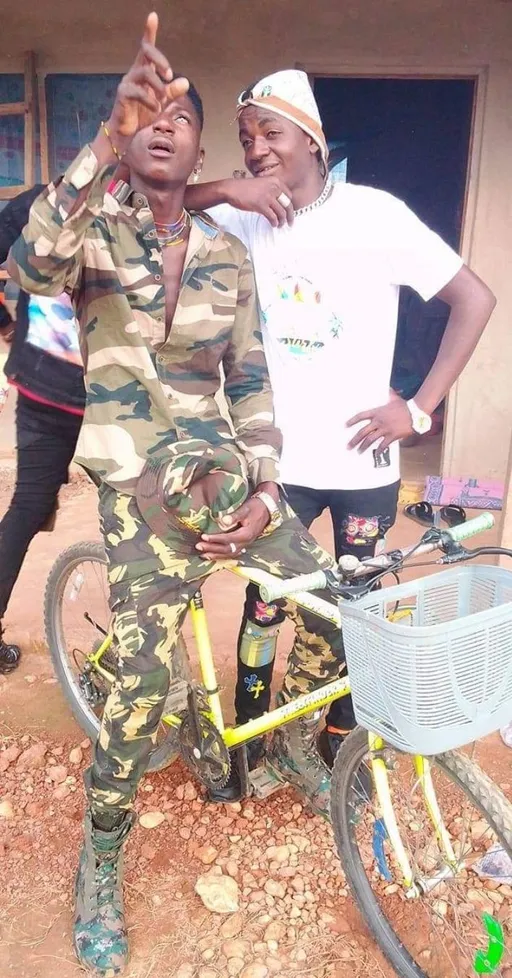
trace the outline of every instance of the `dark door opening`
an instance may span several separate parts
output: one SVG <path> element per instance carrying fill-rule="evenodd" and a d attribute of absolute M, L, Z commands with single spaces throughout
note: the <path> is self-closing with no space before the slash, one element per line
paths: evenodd
<path fill-rule="evenodd" d="M 333 178 L 384 189 L 405 201 L 423 221 L 436 231 L 456 250 L 460 248 L 476 83 L 474 79 L 409 79 L 316 77 L 315 92 L 331 153 L 330 166 Z M 397 338 L 391 382 L 393 387 L 406 398 L 413 397 L 421 385 L 436 356 L 449 315 L 445 304 L 435 299 L 425 304 L 411 289 L 403 288 L 401 292 Z M 439 435 L 436 461 L 431 463 L 439 466 L 441 439 Z M 442 409 L 438 416 L 436 428 L 442 427 Z"/>

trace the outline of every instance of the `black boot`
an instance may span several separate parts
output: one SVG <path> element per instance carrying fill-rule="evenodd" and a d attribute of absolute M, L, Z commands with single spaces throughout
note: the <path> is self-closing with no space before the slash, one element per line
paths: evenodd
<path fill-rule="evenodd" d="M 21 657 L 21 650 L 17 645 L 7 644 L 3 639 L 3 630 L 0 625 L 0 674 L 5 675 L 10 673 L 18 667 Z"/>
<path fill-rule="evenodd" d="M 224 787 L 215 789 L 210 789 L 208 793 L 208 798 L 210 802 L 218 804 L 234 803 L 240 801 L 243 795 L 242 782 L 239 767 L 241 752 L 244 748 L 239 748 L 231 752 L 231 771 L 229 779 Z M 264 755 L 264 738 L 258 738 L 246 745 L 248 770 L 251 771 L 255 769 L 261 761 Z"/>

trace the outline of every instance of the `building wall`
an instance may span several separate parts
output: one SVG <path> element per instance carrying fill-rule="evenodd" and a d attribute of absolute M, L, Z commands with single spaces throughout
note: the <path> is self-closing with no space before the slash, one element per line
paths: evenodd
<path fill-rule="evenodd" d="M 240 90 L 262 75 L 282 67 L 300 64 L 312 71 L 336 74 L 479 74 L 479 96 L 469 202 L 464 241 L 464 257 L 495 291 L 499 304 L 488 331 L 450 399 L 445 442 L 444 474 L 506 478 L 512 427 L 512 343 L 509 326 L 512 303 L 511 245 L 512 209 L 512 118 L 509 107 L 512 88 L 512 2 L 506 0 L 358 0 L 266 0 L 250 3 L 245 0 L 194 0 L 189 4 L 156 4 L 161 16 L 160 44 L 179 70 L 190 75 L 204 96 L 207 122 L 204 141 L 207 152 L 205 179 L 228 175 L 241 161 L 233 119 L 235 100 Z M 110 0 L 106 6 L 97 0 L 84 4 L 75 0 L 40 0 L 31 6 L 30 17 L 19 17 L 15 4 L 2 0 L 2 28 L 0 40 L 0 72 L 21 70 L 23 51 L 34 49 L 41 72 L 118 72 L 129 64 L 148 8 L 145 3 Z"/>
<path fill-rule="evenodd" d="M 507 475 L 507 490 L 504 502 L 504 508 L 501 519 L 501 525 L 500 542 L 502 546 L 512 550 L 512 450 L 509 463 L 509 469 Z M 502 557 L 499 562 L 509 570 L 511 567 L 511 561 L 509 557 Z"/>

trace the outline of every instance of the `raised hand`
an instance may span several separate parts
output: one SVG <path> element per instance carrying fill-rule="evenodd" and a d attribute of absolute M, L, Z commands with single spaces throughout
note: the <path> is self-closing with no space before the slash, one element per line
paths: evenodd
<path fill-rule="evenodd" d="M 148 17 L 138 53 L 131 67 L 118 86 L 115 103 L 107 126 L 111 141 L 121 155 L 135 134 L 141 129 L 153 123 L 171 101 L 183 95 L 188 91 L 189 83 L 185 78 L 174 79 L 172 69 L 167 59 L 156 46 L 156 40 L 158 28 L 158 15 L 153 12 Z"/>

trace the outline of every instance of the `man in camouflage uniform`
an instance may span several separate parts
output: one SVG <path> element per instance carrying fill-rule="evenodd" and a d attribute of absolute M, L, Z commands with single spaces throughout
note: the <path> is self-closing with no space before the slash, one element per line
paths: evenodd
<path fill-rule="evenodd" d="M 186 182 L 201 160 L 202 105 L 196 91 L 183 78 L 174 79 L 167 60 L 155 47 L 157 17 L 150 15 L 137 59 L 120 84 L 111 117 L 62 177 L 34 203 L 27 228 L 10 253 L 10 273 L 26 291 L 44 294 L 72 293 L 79 321 L 86 373 L 87 405 L 77 457 L 99 484 L 100 518 L 108 556 L 114 636 L 119 657 L 117 678 L 107 701 L 92 765 L 86 776 L 88 808 L 78 875 L 74 942 L 81 963 L 99 975 L 119 973 L 129 954 L 122 904 L 122 846 L 133 821 L 132 802 L 154 743 L 169 684 L 169 663 L 191 596 L 207 576 L 230 560 L 283 575 L 308 572 L 331 563 L 281 499 L 277 482 L 281 435 L 274 426 L 272 398 L 262 346 L 252 270 L 244 245 L 200 215 L 191 218 L 182 210 Z M 316 719 L 304 718 L 277 732 L 269 752 L 276 771 L 307 793 L 315 810 L 328 813 L 329 776 L 314 747 Z M 310 625 L 302 618 L 297 624 L 305 639 L 296 645 L 281 695 L 286 700 L 339 674 L 340 635 L 326 621 Z M 233 435 L 216 402 L 222 364 Z M 110 194 L 106 189 L 122 156 L 128 168 L 130 184 L 119 182 Z"/>

